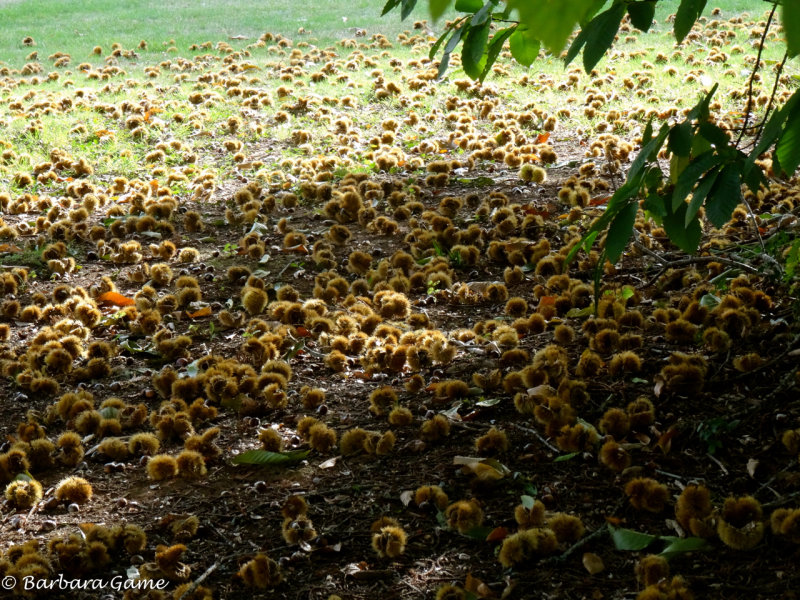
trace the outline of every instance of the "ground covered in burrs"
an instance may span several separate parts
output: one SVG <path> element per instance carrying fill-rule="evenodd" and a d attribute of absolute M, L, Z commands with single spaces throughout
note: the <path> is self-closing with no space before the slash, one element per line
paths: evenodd
<path fill-rule="evenodd" d="M 128 581 L 125 600 L 279 597 L 316 599 L 465 598 L 795 598 L 800 522 L 796 213 L 800 201 L 795 183 L 774 182 L 747 200 L 721 230 L 706 224 L 699 255 L 688 258 L 671 245 L 663 229 L 640 213 L 632 243 L 618 265 L 599 265 L 597 248 L 564 260 L 623 180 L 647 121 L 678 119 L 715 80 L 723 86 L 711 103 L 712 119 L 734 131 L 741 123 L 762 17 L 716 12 L 702 21 L 679 48 L 662 21 L 645 37 L 624 24 L 615 51 L 590 75 L 544 55 L 527 71 L 504 56 L 482 86 L 460 77 L 455 56 L 447 79 L 439 83 L 426 23 L 391 38 L 358 30 L 357 37 L 322 47 L 305 32 L 172 48 L 151 63 L 140 48 L 88 48 L 85 56 L 43 55 L 32 37 L 27 64 L 0 67 L 0 476 L 5 493 L 0 513 L 0 579 L 15 577 L 14 596 L 94 598 L 121 590 L 25 590 L 24 581 Z M 768 58 L 753 87 L 758 111 L 769 104 L 775 61 Z M 777 86 L 776 103 L 791 95 L 797 77 L 790 63 Z M 164 581 L 165 590 L 144 591 L 141 581 Z"/>

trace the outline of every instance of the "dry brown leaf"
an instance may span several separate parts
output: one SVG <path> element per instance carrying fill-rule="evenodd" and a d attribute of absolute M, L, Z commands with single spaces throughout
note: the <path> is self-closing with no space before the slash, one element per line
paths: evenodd
<path fill-rule="evenodd" d="M 97 299 L 98 304 L 112 305 L 120 307 L 131 306 L 135 304 L 134 300 L 123 295 L 113 291 L 102 293 Z"/>
<path fill-rule="evenodd" d="M 601 557 L 594 553 L 584 553 L 582 559 L 583 565 L 589 574 L 595 575 L 601 572 L 606 568 Z"/>
<path fill-rule="evenodd" d="M 210 306 L 207 306 L 193 312 L 187 312 L 187 316 L 193 319 L 205 317 L 212 315 L 212 310 Z"/>

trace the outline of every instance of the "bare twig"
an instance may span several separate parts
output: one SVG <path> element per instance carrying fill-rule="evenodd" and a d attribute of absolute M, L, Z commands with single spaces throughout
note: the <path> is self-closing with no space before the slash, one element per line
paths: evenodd
<path fill-rule="evenodd" d="M 729 473 L 728 469 L 716 458 L 710 453 L 707 453 L 706 456 L 711 460 L 722 470 L 723 474 L 728 475 Z"/>
<path fill-rule="evenodd" d="M 753 70 L 749 79 L 748 88 L 747 100 L 745 108 L 745 118 L 743 126 L 736 143 L 736 147 L 739 147 L 749 124 L 750 114 L 753 109 L 753 85 L 755 76 L 759 69 L 761 64 L 761 59 L 767 35 L 778 6 L 777 2 L 775 2 L 770 12 L 762 34 Z"/>
<path fill-rule="evenodd" d="M 177 600 L 183 600 L 187 597 L 194 593 L 198 586 L 212 573 L 216 570 L 219 565 L 219 560 L 211 565 L 208 569 L 195 580 L 189 586 L 181 595 Z"/>
<path fill-rule="evenodd" d="M 544 445 L 549 449 L 554 452 L 560 454 L 560 450 L 549 442 L 534 428 L 530 428 L 514 423 L 512 423 L 513 426 L 521 430 L 532 434 Z"/>
<path fill-rule="evenodd" d="M 605 524 L 587 536 L 581 539 L 561 554 L 541 561 L 540 565 L 551 563 L 561 562 L 565 560 L 570 556 L 593 540 L 606 534 L 609 532 L 609 528 L 608 524 Z"/>
<path fill-rule="evenodd" d="M 696 264 L 701 264 L 713 262 L 718 262 L 728 267 L 743 270 L 753 274 L 758 274 L 761 272 L 756 268 L 742 262 L 720 256 L 713 255 L 709 256 L 692 256 L 680 259 L 669 261 L 664 261 L 659 270 L 649 281 L 639 287 L 646 288 L 654 284 L 657 279 L 669 268 L 676 268 Z"/>

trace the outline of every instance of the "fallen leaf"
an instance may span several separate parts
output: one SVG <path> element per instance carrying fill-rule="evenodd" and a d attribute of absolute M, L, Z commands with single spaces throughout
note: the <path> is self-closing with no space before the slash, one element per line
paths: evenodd
<path fill-rule="evenodd" d="M 207 306 L 193 312 L 187 312 L 187 317 L 194 319 L 209 316 L 212 314 L 212 310 L 210 306 Z"/>
<path fill-rule="evenodd" d="M 494 542 L 501 541 L 506 538 L 510 534 L 507 528 L 500 526 L 493 529 L 491 533 L 487 536 L 486 541 L 490 542 Z"/>
<path fill-rule="evenodd" d="M 334 467 L 340 457 L 336 456 L 326 460 L 319 464 L 319 468 L 322 469 L 328 469 Z"/>
<path fill-rule="evenodd" d="M 474 577 L 468 573 L 465 579 L 464 590 L 478 596 L 480 598 L 491 598 L 495 597 L 494 593 L 491 590 L 484 582 Z"/>
<path fill-rule="evenodd" d="M 759 464 L 759 460 L 752 458 L 750 458 L 747 463 L 746 467 L 747 471 L 751 478 L 755 478 L 755 473 L 757 468 Z"/>
<path fill-rule="evenodd" d="M 601 572 L 606 568 L 601 557 L 594 553 L 584 553 L 582 559 L 583 565 L 589 574 L 594 575 Z"/>
<path fill-rule="evenodd" d="M 589 205 L 590 206 L 599 206 L 607 204 L 610 198 L 610 196 L 600 196 L 602 197 L 597 197 L 590 200 Z"/>
<path fill-rule="evenodd" d="M 4 243 L 0 245 L 0 253 L 15 253 L 23 251 L 21 248 L 13 244 Z"/>
<path fill-rule="evenodd" d="M 539 134 L 537 137 L 536 144 L 540 144 L 544 143 L 548 141 L 550 136 L 550 132 L 546 132 Z"/>
<path fill-rule="evenodd" d="M 404 506 L 408 506 L 414 498 L 415 493 L 411 490 L 406 490 L 401 494 L 400 499 Z"/>
<path fill-rule="evenodd" d="M 131 298 L 129 298 L 117 292 L 110 291 L 100 295 L 97 299 L 98 303 L 102 304 L 111 305 L 122 307 L 135 305 L 135 301 Z"/>

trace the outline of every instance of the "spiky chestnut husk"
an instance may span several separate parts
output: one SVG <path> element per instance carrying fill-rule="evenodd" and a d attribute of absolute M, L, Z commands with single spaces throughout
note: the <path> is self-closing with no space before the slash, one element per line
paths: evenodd
<path fill-rule="evenodd" d="M 535 558 L 553 553 L 558 548 L 558 542 L 553 531 L 545 528 L 530 528 L 511 535 L 505 538 L 497 558 L 503 567 L 510 568 Z"/>
<path fill-rule="evenodd" d="M 60 481 L 55 490 L 54 495 L 57 501 L 68 503 L 83 504 L 90 500 L 93 494 L 92 485 L 86 480 L 79 477 L 69 477 Z"/>
<path fill-rule="evenodd" d="M 264 589 L 277 586 L 282 581 L 283 577 L 278 564 L 273 560 L 264 554 L 260 553 L 241 567 L 237 574 L 246 586 L 255 588 Z"/>
<path fill-rule="evenodd" d="M 484 516 L 483 511 L 475 500 L 461 500 L 449 505 L 445 510 L 445 514 L 448 524 L 451 528 L 456 529 L 462 534 L 482 524 Z"/>
<path fill-rule="evenodd" d="M 372 547 L 380 558 L 395 558 L 399 556 L 404 552 L 407 539 L 407 535 L 401 527 L 389 525 L 384 527 L 378 532 L 374 533 L 372 537 Z"/>
<path fill-rule="evenodd" d="M 748 550 L 754 548 L 763 538 L 765 528 L 762 519 L 762 510 L 760 502 L 749 496 L 738 498 L 729 498 L 725 500 L 717 525 L 717 534 L 722 542 L 733 549 L 742 550 Z"/>

